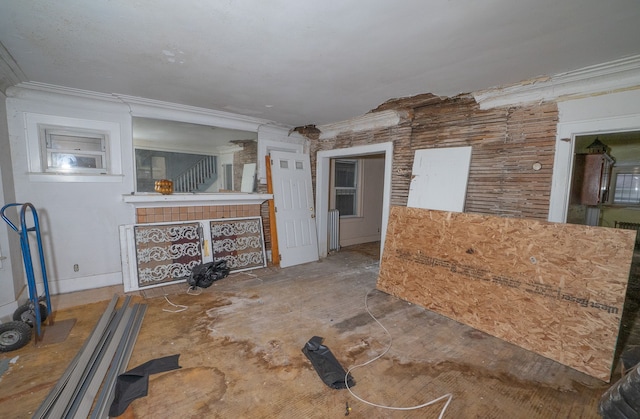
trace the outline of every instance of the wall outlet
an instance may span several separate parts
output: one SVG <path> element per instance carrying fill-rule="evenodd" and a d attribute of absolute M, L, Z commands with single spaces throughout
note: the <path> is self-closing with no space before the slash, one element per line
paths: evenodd
<path fill-rule="evenodd" d="M 79 270 L 79 266 L 78 264 L 74 264 L 73 267 L 74 272 L 78 272 Z"/>

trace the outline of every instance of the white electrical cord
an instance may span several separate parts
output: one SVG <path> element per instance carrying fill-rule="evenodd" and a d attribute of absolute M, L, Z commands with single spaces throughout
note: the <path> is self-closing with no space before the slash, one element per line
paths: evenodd
<path fill-rule="evenodd" d="M 433 404 L 445 399 L 447 400 L 440 413 L 438 418 L 442 419 L 444 414 L 452 399 L 452 394 L 449 393 L 430 401 L 419 405 L 407 407 L 395 407 L 382 405 L 370 402 L 359 397 L 352 391 L 348 384 L 348 379 L 349 375 L 353 370 L 367 365 L 377 360 L 386 354 L 391 348 L 393 340 L 390 333 L 371 312 L 368 307 L 368 295 L 376 288 L 372 288 L 365 296 L 365 308 L 367 312 L 386 333 L 389 338 L 389 342 L 387 348 L 381 353 L 375 357 L 364 363 L 355 365 L 350 367 L 345 375 L 345 384 L 347 389 L 352 396 L 363 403 L 376 407 L 392 410 L 398 410 L 403 411 L 419 409 Z"/>
<path fill-rule="evenodd" d="M 171 302 L 168 298 L 166 294 L 165 293 L 164 297 L 167 302 L 168 303 L 172 306 L 177 308 L 177 310 L 174 310 L 164 309 L 162 311 L 166 312 L 175 313 L 181 312 L 187 310 L 188 307 L 187 306 L 175 304 Z"/>

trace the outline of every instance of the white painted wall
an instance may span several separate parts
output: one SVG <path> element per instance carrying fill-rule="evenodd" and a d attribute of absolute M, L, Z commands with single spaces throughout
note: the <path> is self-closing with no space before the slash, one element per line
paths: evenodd
<path fill-rule="evenodd" d="M 21 253 L 18 234 L 0 219 L 0 317 L 3 321 L 8 320 L 18 306 L 17 299 L 24 287 Z M 9 153 L 9 138 L 6 115 L 6 97 L 0 92 L 0 151 L 0 197 L 0 207 L 15 202 L 15 197 L 11 159 L 11 153 Z"/>
<path fill-rule="evenodd" d="M 0 197 L 8 202 L 31 202 L 38 211 L 46 259 L 50 290 L 54 294 L 121 284 L 123 280 L 120 250 L 119 226 L 135 223 L 135 209 L 131 203 L 125 203 L 123 199 L 134 191 L 134 164 L 132 130 L 132 117 L 137 116 L 180 121 L 257 132 L 259 146 L 265 135 L 272 146 L 277 146 L 277 140 L 282 140 L 285 146 L 303 147 L 300 138 L 288 138 L 288 127 L 271 126 L 269 121 L 228 113 L 144 99 L 68 89 L 63 87 L 25 83 L 20 86 L 7 89 L 6 109 L 0 106 L 0 114 L 8 116 L 0 124 L 0 171 L 2 186 Z M 66 121 L 80 121 L 88 128 L 106 127 L 112 130 L 115 147 L 111 149 L 116 176 L 55 176 L 32 172 L 39 158 L 33 121 L 44 120 L 51 121 L 57 118 Z M 13 243 L 9 260 L 5 260 L 0 271 L 0 316 L 13 310 L 28 297 L 25 285 L 19 241 L 13 240 L 4 227 L 0 227 L 0 247 L 3 251 Z"/>
<path fill-rule="evenodd" d="M 362 216 L 358 217 L 340 218 L 340 247 L 381 240 L 382 209 L 384 186 L 384 175 L 385 161 L 384 157 L 359 159 L 363 166 L 362 187 Z"/>
<path fill-rule="evenodd" d="M 128 106 L 118 101 L 86 97 L 72 97 L 50 92 L 10 88 L 7 92 L 7 115 L 16 203 L 31 202 L 38 211 L 49 279 L 50 291 L 55 294 L 122 283 L 118 225 L 134 222 L 134 208 L 122 201 L 122 195 L 132 192 L 134 183 L 131 131 L 131 119 Z M 31 175 L 29 167 L 28 136 L 25 118 L 27 114 L 36 114 L 114 124 L 118 129 L 121 154 L 111 156 L 121 167 L 123 175 L 106 178 L 110 181 L 59 181 L 64 178 L 40 177 Z M 26 291 L 19 299 L 27 299 Z M 75 263 L 80 268 L 74 272 Z"/>
<path fill-rule="evenodd" d="M 562 101 L 558 102 L 559 116 L 559 123 L 558 123 L 549 213 L 548 221 L 559 222 L 565 222 L 567 213 L 571 174 L 571 169 L 576 136 L 601 133 L 640 130 L 640 90 L 636 89 L 607 94 L 603 94 L 571 100 Z"/>

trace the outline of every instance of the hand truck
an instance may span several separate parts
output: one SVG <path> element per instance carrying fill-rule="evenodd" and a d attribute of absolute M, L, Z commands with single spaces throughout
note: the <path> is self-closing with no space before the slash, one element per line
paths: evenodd
<path fill-rule="evenodd" d="M 21 323 L 25 323 L 36 330 L 35 344 L 42 338 L 43 332 L 40 324 L 48 317 L 50 325 L 53 319 L 49 315 L 52 311 L 45 261 L 37 211 L 31 203 L 14 203 L 3 206 L 0 210 L 1 217 L 11 228 L 19 234 L 29 294 L 29 301 L 17 309 L 12 316 L 14 321 L 0 325 L 0 351 L 10 351 L 24 346 L 31 338 L 31 332 L 30 327 L 27 337 L 27 329 Z M 34 232 L 38 250 L 38 255 L 43 285 L 44 295 L 39 297 L 38 293 L 29 237 L 29 232 Z M 6 216 L 5 211 L 11 207 L 20 207 L 19 216 L 19 227 Z M 33 226 L 27 227 L 27 213 L 31 214 Z"/>

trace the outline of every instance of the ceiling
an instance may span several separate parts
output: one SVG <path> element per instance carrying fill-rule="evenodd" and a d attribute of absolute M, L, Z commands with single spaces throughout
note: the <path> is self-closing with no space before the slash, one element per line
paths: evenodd
<path fill-rule="evenodd" d="M 539 76 L 557 74 L 634 55 L 640 54 L 640 5 L 637 0 L 465 0 L 405 0 L 389 1 L 349 0 L 299 1 L 291 0 L 57 0 L 1 0 L 0 5 L 0 41 L 14 62 L 12 68 L 22 81 L 31 81 L 105 93 L 122 94 L 242 114 L 294 126 L 339 122 L 364 114 L 389 99 L 424 93 L 449 96 L 521 81 Z M 9 84 L 2 74 L 3 62 L 0 58 L 0 87 Z"/>

